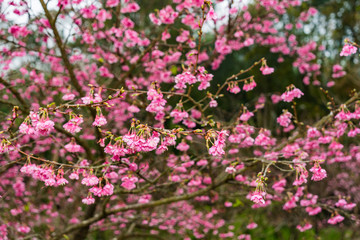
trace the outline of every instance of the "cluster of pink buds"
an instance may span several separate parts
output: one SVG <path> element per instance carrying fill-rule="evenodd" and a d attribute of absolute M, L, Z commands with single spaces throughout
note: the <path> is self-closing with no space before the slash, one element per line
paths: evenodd
<path fill-rule="evenodd" d="M 177 75 L 175 78 L 175 84 L 174 88 L 179 89 L 186 89 L 186 84 L 191 85 L 200 82 L 200 84 L 198 88 L 199 90 L 203 90 L 209 87 L 210 86 L 210 82 L 213 78 L 213 75 L 208 73 L 207 72 L 204 67 L 199 67 L 197 71 L 197 75 L 195 77 L 190 71 L 186 71 L 182 73 Z"/>
<path fill-rule="evenodd" d="M 99 127 L 103 126 L 107 124 L 107 120 L 106 119 L 101 112 L 101 110 L 98 106 L 97 109 L 97 114 L 94 121 L 92 125 L 95 126 Z"/>
<path fill-rule="evenodd" d="M 300 90 L 293 85 L 291 85 L 287 87 L 287 91 L 281 95 L 282 100 L 286 102 L 292 102 L 294 98 L 301 98 L 302 95 L 304 95 Z"/>
<path fill-rule="evenodd" d="M 293 183 L 294 186 L 299 186 L 303 184 L 303 183 L 307 183 L 308 173 L 308 172 L 305 167 L 306 165 L 305 163 L 297 162 L 295 163 L 296 177 L 296 178 L 294 182 Z"/>
<path fill-rule="evenodd" d="M 344 199 L 339 199 L 337 203 L 335 205 L 336 207 L 343 208 L 345 210 L 352 210 L 355 206 L 356 208 L 356 204 L 354 203 L 349 203 Z"/>
<path fill-rule="evenodd" d="M 329 219 L 328 220 L 327 222 L 332 225 L 334 225 L 343 221 L 344 219 L 344 217 L 338 214 Z"/>
<path fill-rule="evenodd" d="M 268 179 L 261 174 L 263 173 L 259 173 L 257 178 L 256 181 L 256 187 L 255 191 L 251 194 L 250 200 L 254 202 L 256 204 L 261 204 L 261 205 L 265 204 L 265 199 L 266 193 L 264 190 L 265 181 Z"/>
<path fill-rule="evenodd" d="M 313 174 L 312 178 L 311 179 L 311 180 L 316 181 L 320 181 L 328 176 L 327 175 L 327 174 L 325 169 L 321 168 L 320 164 L 317 161 L 314 166 L 310 169 L 310 172 L 314 173 Z"/>
<path fill-rule="evenodd" d="M 310 223 L 306 223 L 304 226 L 298 225 L 297 228 L 300 232 L 303 232 L 312 228 L 312 225 Z"/>
<path fill-rule="evenodd" d="M 349 56 L 356 53 L 357 51 L 357 47 L 356 47 L 351 44 L 346 43 L 343 47 L 341 52 L 340 55 L 341 56 Z"/>
<path fill-rule="evenodd" d="M 239 87 L 237 82 L 229 82 L 227 90 L 232 93 L 235 94 L 239 93 L 241 90 L 241 88 Z"/>
<path fill-rule="evenodd" d="M 99 178 L 94 175 L 91 172 L 90 174 L 83 178 L 81 182 L 83 185 L 90 186 L 94 186 L 98 184 L 99 182 Z"/>
<path fill-rule="evenodd" d="M 20 125 L 19 130 L 22 133 L 30 135 L 36 134 L 34 135 L 40 135 L 38 134 L 45 136 L 49 134 L 54 128 L 54 122 L 49 119 L 47 110 L 41 110 L 39 116 L 38 114 L 34 112 L 30 112 L 29 118 L 26 118 L 24 122 Z M 30 119 L 31 120 L 31 124 L 29 124 Z"/>
<path fill-rule="evenodd" d="M 110 183 L 106 183 L 104 187 L 98 186 L 100 187 L 94 186 L 88 190 L 90 191 L 89 192 L 93 193 L 94 195 L 98 197 L 107 196 L 111 196 L 113 194 L 114 190 L 114 186 Z"/>
<path fill-rule="evenodd" d="M 346 76 L 346 73 L 340 65 L 337 64 L 333 66 L 332 71 L 333 69 L 332 78 L 339 78 L 344 76 L 345 74 Z"/>
<path fill-rule="evenodd" d="M 164 111 L 164 107 L 166 103 L 166 100 L 163 99 L 163 95 L 162 93 L 157 91 L 153 88 L 150 88 L 147 93 L 147 99 L 151 101 L 151 103 L 147 106 L 146 111 L 150 112 L 155 113 L 157 114 L 155 118 L 156 119 L 158 120 L 161 119 L 164 114 L 163 111 Z"/>
<path fill-rule="evenodd" d="M 81 146 L 77 144 L 76 143 L 74 138 L 72 138 L 71 142 L 65 145 L 64 148 L 69 152 L 73 153 L 80 152 L 81 150 Z"/>
<path fill-rule="evenodd" d="M 54 170 L 50 167 L 44 167 L 38 166 L 34 164 L 25 164 L 20 170 L 22 173 L 30 175 L 35 179 L 39 180 L 44 182 L 46 186 L 58 186 L 67 184 L 69 182 L 63 177 L 63 173 L 64 174 L 62 169 L 59 170 L 57 175 L 55 175 Z"/>
<path fill-rule="evenodd" d="M 282 126 L 284 127 L 288 127 L 291 122 L 292 115 L 289 111 L 285 110 L 282 115 L 281 115 L 277 118 L 277 122 Z"/>
<path fill-rule="evenodd" d="M 245 81 L 245 83 L 243 87 L 243 90 L 247 92 L 253 90 L 257 85 L 254 79 L 252 77 L 249 81 Z"/>
<path fill-rule="evenodd" d="M 121 186 L 128 190 L 132 190 L 132 189 L 136 188 L 136 187 L 135 183 L 138 182 L 138 178 L 136 177 L 132 177 L 126 176 L 121 179 L 122 182 Z"/>
<path fill-rule="evenodd" d="M 217 138 L 214 143 L 212 147 L 209 148 L 209 154 L 215 156 L 220 156 L 225 154 L 225 151 L 222 149 L 226 146 L 225 145 L 226 136 L 228 136 L 228 134 L 226 130 L 222 130 L 222 131 L 215 132 L 211 131 L 207 133 L 206 139 L 208 142 L 209 138 L 213 138 L 216 133 L 217 133 Z"/>
<path fill-rule="evenodd" d="M 75 115 L 72 113 L 70 113 L 70 120 L 62 126 L 67 131 L 71 133 L 76 133 L 80 132 L 82 128 L 80 126 L 81 123 L 83 123 L 83 118 L 80 114 L 80 116 Z"/>
<path fill-rule="evenodd" d="M 171 134 L 165 133 L 168 136 L 162 137 L 159 132 L 151 130 L 148 126 L 140 124 L 135 131 L 135 122 L 133 122 L 129 133 L 115 139 L 116 140 L 115 144 L 111 144 L 111 142 L 105 147 L 104 151 L 109 154 L 113 156 L 112 160 L 119 161 L 121 157 L 123 157 L 128 154 L 133 154 L 139 152 L 148 152 L 156 150 L 156 153 L 159 154 L 167 150 L 167 146 L 175 145 L 176 136 Z M 104 143 L 103 139 L 100 143 Z M 158 146 L 161 140 L 161 143 L 159 147 Z"/>
<path fill-rule="evenodd" d="M 261 65 L 260 71 L 261 71 L 263 75 L 268 75 L 274 72 L 274 68 L 268 67 L 265 59 L 264 61 L 263 59 L 262 63 L 262 67 Z"/>
<path fill-rule="evenodd" d="M 8 140 L 4 139 L 3 139 L 0 144 L 0 154 L 8 152 L 10 144 L 11 144 Z"/>

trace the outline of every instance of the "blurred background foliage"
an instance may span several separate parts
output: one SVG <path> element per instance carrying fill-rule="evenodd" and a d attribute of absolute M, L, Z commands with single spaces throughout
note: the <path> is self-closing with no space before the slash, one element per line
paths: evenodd
<path fill-rule="evenodd" d="M 358 55 L 345 58 L 339 56 L 345 37 L 360 44 L 360 1 L 352 0 L 347 1 L 337 0 L 311 0 L 303 3 L 301 7 L 292 9 L 281 21 L 295 24 L 295 18 L 299 16 L 301 12 L 312 6 L 320 12 L 306 25 L 306 29 L 292 30 L 301 46 L 314 39 L 320 45 L 325 45 L 325 51 L 316 53 L 317 57 L 315 61 L 321 65 L 321 74 L 318 78 L 321 86 L 307 85 L 303 84 L 303 76 L 293 65 L 295 57 L 285 56 L 283 62 L 278 63 L 279 53 L 271 53 L 267 47 L 256 45 L 232 53 L 226 56 L 219 69 L 212 71 L 209 66 L 207 70 L 215 76 L 209 92 L 214 93 L 227 77 L 237 73 L 242 69 L 246 69 L 264 56 L 269 66 L 275 68 L 275 73 L 263 77 L 257 67 L 249 73 L 254 76 L 258 86 L 251 92 L 242 91 L 238 94 L 225 94 L 218 102 L 220 106 L 221 112 L 209 112 L 218 120 L 228 121 L 234 118 L 234 114 L 244 105 L 253 111 L 257 100 L 263 93 L 266 97 L 265 107 L 256 113 L 256 126 L 272 129 L 275 135 L 279 127 L 276 123 L 276 118 L 284 108 L 293 112 L 289 103 L 272 104 L 270 97 L 273 93 L 281 94 L 292 83 L 306 94 L 298 101 L 297 108 L 299 120 L 309 124 L 328 114 L 327 103 L 329 101 L 319 87 L 329 91 L 329 95 L 333 97 L 337 106 L 349 98 L 351 91 L 360 87 L 360 80 Z M 291 221 L 291 215 L 305 214 L 296 211 L 289 213 L 282 210 L 282 205 L 276 203 L 270 209 L 258 209 L 256 215 L 246 210 L 251 206 L 237 206 L 232 208 L 236 216 L 234 224 L 235 228 L 245 229 L 251 217 L 260 227 L 244 232 L 251 234 L 252 239 L 359 239 L 358 230 L 351 227 L 351 221 L 346 221 L 342 224 L 348 227 L 346 231 L 342 228 L 330 227 L 320 228 L 328 225 L 324 219 L 331 217 L 324 212 L 313 218 L 318 218 L 318 223 L 312 229 L 302 233 L 296 229 L 297 221 Z M 157 0 L 151 1 L 139 1 L 143 12 L 142 17 L 147 16 L 155 8 L 160 9 L 170 3 L 170 1 Z M 331 79 L 332 67 L 336 64 L 340 64 L 348 74 L 338 79 Z M 317 189 L 311 189 L 313 193 L 321 195 L 326 187 L 327 182 L 324 182 L 324 186 L 317 185 Z M 140 26 L 150 24 L 147 17 L 140 19 Z M 194 93 L 193 97 L 198 100 L 205 96 L 201 93 Z M 333 80 L 337 83 L 331 88 L 326 87 L 326 83 Z M 176 44 L 174 36 L 167 43 Z M 249 8 L 256 15 L 256 11 L 250 3 Z M 183 26 L 179 23 L 179 28 Z"/>

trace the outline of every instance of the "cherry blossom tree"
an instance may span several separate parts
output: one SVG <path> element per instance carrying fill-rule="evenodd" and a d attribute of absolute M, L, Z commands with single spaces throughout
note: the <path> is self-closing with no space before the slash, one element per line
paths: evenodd
<path fill-rule="evenodd" d="M 355 207 L 360 200 L 358 193 L 360 152 L 358 144 L 360 109 L 360 93 L 354 90 L 346 102 L 340 102 L 328 92 L 338 78 L 342 78 L 346 73 L 340 63 L 333 66 L 323 65 L 316 57 L 327 49 L 315 39 L 297 40 L 307 25 L 317 17 L 318 11 L 302 0 L 261 0 L 244 3 L 236 0 L 183 0 L 163 1 L 161 9 L 153 9 L 144 16 L 142 1 L 128 0 L 0 0 L 0 68 L 1 137 L 0 152 L 0 239 L 164 239 L 250 239 L 258 224 L 255 215 L 267 210 L 276 225 L 279 221 L 274 216 L 281 216 L 282 221 L 300 232 L 335 225 L 357 231 L 359 220 Z M 258 46 L 264 47 L 278 61 L 271 63 L 265 56 L 244 66 L 235 66 L 237 74 L 216 75 L 228 56 Z M 228 95 L 248 95 L 265 81 L 287 81 L 287 87 L 272 94 L 264 94 L 235 107 L 224 118 L 224 97 Z M 298 106 L 309 87 L 317 87 L 325 100 L 326 114 L 316 119 L 307 119 Z M 285 58 L 292 59 L 292 66 L 302 77 L 302 85 L 298 87 L 292 79 L 270 79 Z M 257 119 L 267 103 L 283 110 L 265 121 L 276 124 L 276 128 L 267 128 Z M 334 49 L 346 61 L 348 56 L 357 54 L 359 45 L 347 38 L 342 49 Z M 332 78 L 320 81 L 324 69 L 332 69 Z M 245 211 L 253 216 L 239 221 L 238 216 Z"/>

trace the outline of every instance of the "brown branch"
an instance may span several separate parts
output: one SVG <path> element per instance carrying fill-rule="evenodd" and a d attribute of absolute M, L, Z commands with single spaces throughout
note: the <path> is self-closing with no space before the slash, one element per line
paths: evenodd
<path fill-rule="evenodd" d="M 151 42 L 147 48 L 142 52 L 136 62 L 130 66 L 130 68 L 121 79 L 116 82 L 114 81 L 109 85 L 111 86 L 115 86 L 115 88 L 119 87 L 119 85 L 124 83 L 127 77 L 128 78 L 130 76 L 137 66 L 142 60 L 142 59 L 145 55 L 151 51 L 156 44 L 161 38 L 162 34 L 159 34 L 159 36 Z M 116 78 L 113 80 L 117 80 Z M 166 27 L 165 31 L 167 29 Z"/>
<path fill-rule="evenodd" d="M 58 234 L 54 234 L 53 239 L 60 239 L 61 237 L 78 229 L 86 227 L 100 220 L 105 218 L 110 215 L 131 210 L 138 210 L 147 208 L 151 208 L 172 203 L 191 199 L 201 195 L 205 194 L 214 189 L 224 184 L 229 180 L 233 178 L 231 175 L 224 174 L 218 177 L 219 180 L 215 181 L 214 184 L 210 185 L 207 187 L 192 193 L 180 195 L 154 201 L 148 203 L 138 204 L 133 204 L 118 208 L 113 209 L 97 214 L 91 218 L 85 220 L 80 223 L 72 225 L 73 226 L 68 227 L 62 232 Z"/>
<path fill-rule="evenodd" d="M 60 126 L 56 125 L 54 127 L 58 132 L 62 133 L 71 138 L 74 138 L 78 144 L 84 148 L 86 155 L 88 159 L 94 161 L 95 159 L 91 151 L 91 150 L 82 139 L 79 138 L 79 136 L 74 135 L 69 132 L 68 132 Z"/>
<path fill-rule="evenodd" d="M 73 67 L 68 58 L 66 50 L 64 46 L 61 38 L 56 26 L 56 23 L 49 11 L 44 1 L 45 0 L 40 0 L 40 2 L 47 18 L 50 24 L 53 31 L 55 40 L 58 47 L 60 51 L 62 59 L 70 77 L 70 80 L 72 84 L 80 95 L 81 97 L 85 96 L 85 94 L 75 76 Z"/>
<path fill-rule="evenodd" d="M 4 79 L 0 77 L 0 83 L 2 84 L 10 90 L 10 91 L 21 104 L 23 107 L 25 113 L 28 114 L 30 108 L 28 104 L 16 89 L 9 83 Z"/>

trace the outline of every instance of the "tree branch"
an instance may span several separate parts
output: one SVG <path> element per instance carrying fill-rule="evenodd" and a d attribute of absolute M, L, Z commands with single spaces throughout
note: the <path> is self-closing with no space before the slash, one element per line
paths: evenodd
<path fill-rule="evenodd" d="M 105 218 L 110 215 L 131 210 L 137 210 L 159 206 L 168 204 L 181 201 L 188 200 L 204 194 L 224 184 L 229 180 L 230 180 L 234 177 L 225 173 L 217 178 L 220 180 L 215 181 L 214 184 L 210 185 L 207 187 L 192 193 L 180 195 L 154 201 L 146 203 L 140 204 L 133 204 L 118 208 L 113 209 L 97 214 L 93 217 L 85 220 L 80 223 L 71 226 L 67 228 L 62 232 L 58 234 L 53 237 L 55 239 L 60 239 L 62 236 L 72 232 L 80 228 L 86 227 L 100 220 Z"/>

